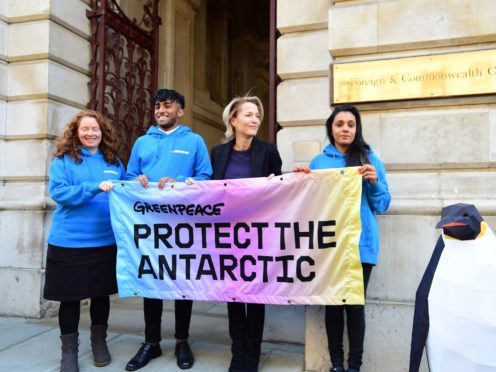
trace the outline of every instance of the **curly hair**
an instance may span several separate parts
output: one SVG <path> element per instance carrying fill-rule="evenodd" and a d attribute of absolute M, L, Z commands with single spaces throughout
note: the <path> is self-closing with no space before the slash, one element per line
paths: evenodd
<path fill-rule="evenodd" d="M 241 105 L 248 102 L 254 104 L 258 108 L 260 116 L 260 122 L 263 122 L 264 112 L 263 106 L 260 100 L 257 96 L 245 96 L 243 97 L 237 97 L 233 98 L 230 102 L 225 108 L 222 115 L 223 121 L 226 128 L 224 142 L 227 142 L 235 138 L 235 133 L 233 125 L 232 127 L 231 120 L 237 117 L 239 110 Z"/>
<path fill-rule="evenodd" d="M 70 157 L 74 159 L 76 163 L 82 163 L 81 152 L 81 147 L 82 145 L 79 139 L 78 130 L 82 118 L 87 117 L 93 117 L 98 123 L 102 134 L 102 138 L 98 148 L 102 153 L 106 162 L 109 164 L 119 165 L 120 163 L 117 154 L 118 149 L 116 137 L 112 127 L 101 113 L 91 110 L 84 110 L 74 115 L 68 122 L 65 127 L 63 135 L 58 138 L 56 148 L 52 155 L 52 160 L 55 156 L 60 158 L 67 154 Z"/>

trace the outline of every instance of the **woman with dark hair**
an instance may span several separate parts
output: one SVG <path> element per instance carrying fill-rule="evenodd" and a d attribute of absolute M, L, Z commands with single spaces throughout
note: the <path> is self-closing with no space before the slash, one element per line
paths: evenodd
<path fill-rule="evenodd" d="M 359 111 L 353 106 L 337 106 L 326 122 L 326 131 L 330 141 L 329 145 L 325 147 L 322 154 L 315 157 L 311 162 L 309 167 L 296 167 L 293 171 L 300 171 L 309 172 L 313 169 L 352 167 L 357 166 L 359 172 L 363 178 L 360 214 L 362 229 L 359 243 L 360 257 L 362 263 L 365 293 L 372 269 L 377 263 L 377 258 L 379 250 L 379 232 L 375 214 L 384 212 L 388 209 L 391 199 L 386 180 L 384 165 L 371 149 L 362 137 L 362 126 Z M 329 352 L 332 365 L 330 372 L 344 372 L 344 354 L 343 347 L 344 317 L 346 312 L 347 327 L 349 343 L 348 372 L 358 372 L 362 363 L 362 359 L 365 330 L 365 314 L 363 305 L 327 305 L 325 312 L 325 321 Z"/>
<path fill-rule="evenodd" d="M 211 152 L 211 157 L 213 172 L 213 179 L 231 179 L 257 177 L 264 177 L 281 174 L 282 161 L 275 145 L 258 140 L 256 136 L 263 117 L 263 107 L 259 98 L 255 96 L 234 98 L 226 107 L 223 112 L 223 120 L 226 127 L 225 138 L 226 143 L 214 147 Z M 261 352 L 261 346 L 263 335 L 265 311 L 265 304 L 228 302 L 229 331 L 232 341 L 232 358 L 229 368 L 229 372 L 257 372 Z"/>
<path fill-rule="evenodd" d="M 48 241 L 44 298 L 48 300 L 60 301 L 59 316 L 59 325 L 61 333 L 62 353 L 60 371 L 67 372 L 78 371 L 78 327 L 80 315 L 80 300 L 91 298 L 90 310 L 91 324 L 91 343 L 95 366 L 104 366 L 110 363 L 111 359 L 106 342 L 106 333 L 110 307 L 109 295 L 117 292 L 116 273 L 116 245 L 111 225 L 107 193 L 113 188 L 113 180 L 125 179 L 125 171 L 117 155 L 116 139 L 112 128 L 100 113 L 88 110 L 80 112 L 71 118 L 57 144 L 50 169 L 49 192 L 57 207 L 54 213 Z"/>

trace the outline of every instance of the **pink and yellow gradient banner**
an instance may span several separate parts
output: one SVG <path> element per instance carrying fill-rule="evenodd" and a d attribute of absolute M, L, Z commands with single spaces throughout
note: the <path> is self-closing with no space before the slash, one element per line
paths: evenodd
<path fill-rule="evenodd" d="M 161 191 L 153 183 L 146 189 L 135 182 L 121 182 L 109 193 L 112 224 L 118 245 L 117 274 L 120 297 L 138 296 L 163 299 L 184 299 L 275 304 L 333 304 L 364 304 L 363 283 L 358 244 L 361 231 L 360 208 L 362 179 L 355 167 L 302 173 L 291 173 L 269 179 L 261 178 L 197 182 L 192 185 L 181 183 L 169 184 Z"/>

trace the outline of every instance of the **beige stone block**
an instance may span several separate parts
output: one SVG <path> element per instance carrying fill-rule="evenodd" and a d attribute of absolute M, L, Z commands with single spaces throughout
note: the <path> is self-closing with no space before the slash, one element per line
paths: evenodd
<path fill-rule="evenodd" d="M 8 28 L 9 26 L 4 21 L 0 20 L 0 59 L 2 59 L 7 56 L 7 52 Z"/>
<path fill-rule="evenodd" d="M 317 124 L 324 123 L 331 111 L 330 107 L 329 88 L 329 78 L 309 78 L 307 79 L 293 79 L 285 81 L 278 85 L 277 92 L 277 121 L 284 127 L 288 125 Z"/>
<path fill-rule="evenodd" d="M 45 61 L 11 63 L 9 67 L 9 96 L 15 96 L 46 95 L 47 93 L 52 96 L 58 97 L 63 100 L 70 101 L 82 105 L 86 105 L 89 100 L 89 91 L 87 85 L 89 79 L 87 76 L 67 67 L 52 61 L 43 60 Z"/>
<path fill-rule="evenodd" d="M 0 100 L 0 138 L 6 135 L 6 122 L 7 114 L 6 116 L 7 109 L 7 105 L 6 101 L 2 100 Z"/>
<path fill-rule="evenodd" d="M 283 33 L 320 28 L 326 28 L 327 22 L 327 14 L 329 7 L 329 0 L 313 0 L 310 7 L 307 1 L 295 0 L 279 0 L 277 4 L 277 28 Z"/>
<path fill-rule="evenodd" d="M 89 65 L 91 60 L 91 46 L 89 41 L 79 35 L 72 32 L 56 23 L 51 22 L 50 27 L 50 52 L 51 56 L 60 59 L 80 68 L 81 69 L 89 73 L 90 69 Z"/>
<path fill-rule="evenodd" d="M 334 6 L 329 9 L 329 48 L 332 55 L 338 55 L 350 50 L 357 49 L 363 52 L 374 52 L 377 48 L 378 38 L 377 29 L 378 25 L 377 22 L 378 4 L 372 3 L 347 6 Z"/>
<path fill-rule="evenodd" d="M 50 8 L 50 0 L 25 0 L 21 1 L 15 0 L 5 0 L 2 2 L 8 2 L 8 16 L 13 18 L 18 17 L 23 17 L 35 15 L 44 14 L 48 15 Z"/>
<path fill-rule="evenodd" d="M 41 268 L 43 259 L 44 233 L 43 229 L 44 215 L 44 211 L 23 211 L 19 210 L 15 211 L 8 210 L 0 211 L 0 235 L 2 238 L 0 241 L 0 250 L 2 253 L 0 256 L 0 267 L 24 269 L 37 269 Z"/>
<path fill-rule="evenodd" d="M 47 164 L 49 155 L 51 148 L 48 140 L 12 140 L 10 141 L 5 141 L 3 154 L 4 166 L 3 174 L 5 177 L 14 178 L 44 177 L 47 173 Z"/>
<path fill-rule="evenodd" d="M 322 75 L 329 76 L 329 66 L 331 62 L 331 58 L 327 49 L 326 45 L 328 38 L 328 34 L 327 30 L 306 32 L 284 35 L 278 39 L 277 56 L 277 70 L 278 74 L 282 79 L 300 77 Z M 298 53 L 298 58 L 295 58 L 295 53 Z"/>
<path fill-rule="evenodd" d="M 36 61 L 34 62 L 30 62 L 10 63 L 8 71 L 9 74 L 8 79 L 8 94 L 9 96 L 45 94 L 48 92 L 48 72 L 49 66 L 48 61 Z"/>
<path fill-rule="evenodd" d="M 381 119 L 382 133 L 381 150 L 382 160 L 386 163 L 445 163 L 487 162 L 491 160 L 490 150 L 491 146 L 489 142 L 490 126 L 490 118 L 489 110 L 455 110 L 449 110 L 410 112 L 383 115 Z"/>
<path fill-rule="evenodd" d="M 40 269 L 0 268 L 0 293 L 0 314 L 6 316 L 40 317 L 41 305 L 42 277 Z"/>
<path fill-rule="evenodd" d="M 441 211 L 439 208 L 439 215 L 435 216 L 382 215 L 378 217 L 381 244 L 378 265 L 373 269 L 367 295 L 369 300 L 413 302 L 416 290 L 434 249 L 439 233 L 435 228 Z"/>
<path fill-rule="evenodd" d="M 8 94 L 8 65 L 5 61 L 1 60 L 0 61 L 0 97 L 4 96 L 5 98 Z"/>
<path fill-rule="evenodd" d="M 0 186 L 0 205 L 2 209 L 13 211 L 36 211 L 45 210 L 50 203 L 50 208 L 56 204 L 47 196 L 48 192 L 48 184 L 43 181 L 34 181 L 32 182 L 7 182 Z"/>
<path fill-rule="evenodd" d="M 298 140 L 293 143 L 293 158 L 294 162 L 301 163 L 305 163 L 310 162 L 315 155 L 320 153 L 322 148 L 321 142 L 316 140 Z"/>
<path fill-rule="evenodd" d="M 349 3 L 337 4 L 329 9 L 329 45 L 332 55 L 362 54 L 378 51 L 393 51 L 450 46 L 456 46 L 469 43 L 482 43 L 496 40 L 496 25 L 491 16 L 496 10 L 496 2 L 488 0 L 462 0 L 458 1 L 450 0 L 444 1 L 418 0 L 413 3 L 409 0 L 398 0 L 369 3 Z"/>
<path fill-rule="evenodd" d="M 367 326 L 365 338 L 362 370 L 370 372 L 380 371 L 385 372 L 408 372 L 409 352 L 413 319 L 413 304 L 368 302 L 365 309 Z M 318 306 L 308 306 L 306 313 L 305 371 L 327 371 L 330 366 L 329 353 L 327 347 L 327 340 L 324 323 L 324 307 Z M 419 372 L 428 372 L 424 357 L 421 367 Z M 345 334 L 345 355 L 347 355 L 348 345 L 346 331 Z"/>
<path fill-rule="evenodd" d="M 305 306 L 301 305 L 294 305 L 290 306 L 282 305 L 267 305 L 266 309 L 264 335 L 264 341 L 279 343 L 305 344 Z M 293 326 L 288 327 L 288 323 Z"/>
<path fill-rule="evenodd" d="M 303 165 L 308 165 L 311 159 L 315 156 L 321 153 L 322 149 L 327 143 L 324 126 L 300 126 L 296 127 L 286 127 L 277 133 L 277 140 L 278 150 L 281 156 L 283 164 L 282 168 L 283 172 L 288 172 L 292 170 L 294 166 Z"/>
<path fill-rule="evenodd" d="M 0 180 L 2 180 L 5 175 L 5 160 L 6 156 L 5 151 L 5 143 L 6 141 L 0 138 Z"/>
<path fill-rule="evenodd" d="M 6 135 L 10 137 L 14 136 L 18 137 L 20 136 L 47 135 L 47 107 L 48 105 L 46 100 L 30 100 L 28 101 L 11 101 L 7 106 L 6 129 Z"/>
<path fill-rule="evenodd" d="M 360 113 L 362 125 L 362 133 L 363 137 L 367 143 L 371 146 L 375 154 L 381 158 L 381 143 L 382 133 L 381 128 L 380 115 L 375 113 L 365 112 L 363 111 Z"/>
<path fill-rule="evenodd" d="M 8 2 L 4 0 L 5 1 L 0 1 L 0 16 L 3 17 L 7 17 L 8 15 Z"/>
<path fill-rule="evenodd" d="M 90 99 L 90 95 L 88 87 L 89 77 L 60 64 L 51 62 L 49 72 L 50 76 L 49 85 L 49 93 L 54 96 L 62 98 L 71 102 L 86 106 Z"/>
<path fill-rule="evenodd" d="M 414 308 L 413 304 L 395 303 L 368 302 L 365 309 L 367 326 L 365 336 L 363 362 L 362 371 L 407 372 L 409 368 L 409 360 Z M 419 372 L 428 372 L 425 355 L 420 366 Z M 395 277 L 390 279 L 394 281 Z"/>
<path fill-rule="evenodd" d="M 53 135 L 57 136 L 62 134 L 63 129 L 68 121 L 79 109 L 50 100 L 41 100 L 13 101 L 7 105 L 7 111 L 6 130 L 8 136 L 24 137 L 46 135 Z"/>
<path fill-rule="evenodd" d="M 379 45 L 404 45 L 414 43 L 420 43 L 425 46 L 450 45 L 455 45 L 461 41 L 467 39 L 483 41 L 488 37 L 494 41 L 496 37 L 496 24 L 489 20 L 488 14 L 496 13 L 496 3 L 492 1 L 467 0 L 436 2 L 428 0 L 418 0 L 413 7 L 412 2 L 407 0 L 384 2 L 379 3 L 378 25 Z M 479 22 L 480 18 L 475 16 L 485 14 L 482 18 L 484 23 Z"/>
<path fill-rule="evenodd" d="M 496 110 L 490 110 L 489 117 L 489 138 L 488 138 L 490 145 L 490 161 L 496 161 Z"/>
<path fill-rule="evenodd" d="M 22 56 L 26 56 L 42 54 L 48 54 L 49 48 L 49 30 L 50 24 L 49 20 L 39 20 L 41 21 L 36 21 L 21 23 L 14 23 L 9 26 L 8 39 L 8 43 L 9 57 L 14 58 Z"/>
<path fill-rule="evenodd" d="M 439 173 L 423 173 L 420 171 L 413 173 L 396 173 L 388 172 L 386 175 L 390 192 L 397 198 L 410 198 L 414 197 L 416 198 L 435 199 L 441 197 L 439 190 L 440 177 Z M 450 174 L 454 176 L 452 172 Z"/>
<path fill-rule="evenodd" d="M 389 189 L 392 196 L 392 202 L 388 213 L 395 214 L 440 214 L 442 207 L 456 203 L 462 202 L 476 205 L 482 214 L 496 215 L 496 196 L 493 190 L 496 188 L 494 172 L 475 169 L 471 171 L 427 172 L 397 173 L 391 172 L 387 174 Z"/>
<path fill-rule="evenodd" d="M 492 199 L 494 203 L 494 212 L 496 212 L 496 178 L 494 172 L 467 172 L 465 173 L 458 173 L 454 174 L 450 173 L 441 174 L 439 178 L 439 191 L 443 198 L 444 199 L 473 201 L 475 204 L 478 200 L 485 199 Z"/>

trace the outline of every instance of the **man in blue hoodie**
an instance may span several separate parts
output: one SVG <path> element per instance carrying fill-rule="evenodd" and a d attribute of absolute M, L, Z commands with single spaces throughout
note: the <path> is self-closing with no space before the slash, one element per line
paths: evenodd
<path fill-rule="evenodd" d="M 158 182 L 158 186 L 161 190 L 166 183 L 179 181 L 189 183 L 193 180 L 197 181 L 210 179 L 212 175 L 212 170 L 207 148 L 201 136 L 192 132 L 188 127 L 179 124 L 179 120 L 184 113 L 185 104 L 184 97 L 179 93 L 173 90 L 159 89 L 154 96 L 155 106 L 154 115 L 157 125 L 152 126 L 145 135 L 137 139 L 133 147 L 127 170 L 127 179 L 139 181 L 144 187 L 148 187 L 148 182 Z M 144 298 L 145 340 L 135 356 L 126 365 L 126 371 L 134 371 L 143 367 L 152 359 L 162 354 L 159 342 L 161 341 L 161 322 L 163 306 L 163 301 L 159 299 Z M 187 341 L 192 310 L 192 300 L 175 300 L 175 333 L 176 343 L 175 352 L 178 367 L 182 369 L 190 369 L 194 363 L 194 357 Z"/>

